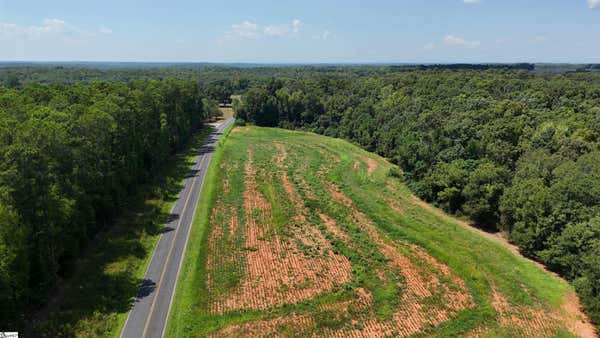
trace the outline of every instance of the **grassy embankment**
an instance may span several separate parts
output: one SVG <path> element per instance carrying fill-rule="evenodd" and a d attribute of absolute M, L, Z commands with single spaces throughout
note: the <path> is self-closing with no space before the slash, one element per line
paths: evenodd
<path fill-rule="evenodd" d="M 202 193 L 169 321 L 167 337 L 268 335 L 274 333 L 295 336 L 399 335 L 476 336 L 570 336 L 580 331 L 581 314 L 573 302 L 573 290 L 567 283 L 512 252 L 497 242 L 465 227 L 461 223 L 419 202 L 401 181 L 395 166 L 344 141 L 305 133 L 265 128 L 246 127 L 236 129 L 217 147 Z"/>
<path fill-rule="evenodd" d="M 45 337 L 75 336 L 80 337 L 118 337 L 130 307 L 132 300 L 136 293 L 168 215 L 183 185 L 184 180 L 207 136 L 212 128 L 207 127 L 198 131 L 183 150 L 174 156 L 161 173 L 156 173 L 155 180 L 141 187 L 140 191 L 131 200 L 131 204 L 122 206 L 124 213 L 116 223 L 107 231 L 100 233 L 77 264 L 75 275 L 64 283 L 48 308 L 44 310 L 46 318 L 34 326 L 34 335 Z"/>

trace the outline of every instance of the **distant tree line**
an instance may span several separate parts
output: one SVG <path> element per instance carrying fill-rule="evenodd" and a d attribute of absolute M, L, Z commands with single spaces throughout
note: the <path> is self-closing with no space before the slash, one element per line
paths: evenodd
<path fill-rule="evenodd" d="M 532 71 L 536 69 L 536 65 L 531 63 L 498 64 L 482 64 L 460 63 L 454 64 L 425 64 L 413 66 L 409 65 L 392 66 L 393 68 L 403 70 L 411 69 L 418 70 L 495 70 L 523 70 Z"/>
<path fill-rule="evenodd" d="M 230 93 L 227 97 L 234 93 L 240 93 L 250 87 L 268 81 L 271 77 L 284 78 L 303 78 L 323 76 L 334 77 L 355 77 L 378 74 L 385 74 L 399 70 L 388 66 L 308 66 L 254 66 L 248 67 L 218 66 L 202 64 L 155 66 L 116 66 L 109 64 L 102 64 L 83 66 L 75 64 L 71 65 L 67 64 L 63 65 L 42 64 L 32 65 L 25 64 L 19 65 L 8 64 L 4 66 L 0 63 L 0 84 L 10 88 L 15 87 L 21 87 L 31 84 L 70 84 L 97 81 L 126 82 L 136 80 L 143 80 L 169 78 L 200 81 L 201 86 L 208 87 L 216 100 L 224 89 Z M 413 67 L 404 69 L 409 70 Z"/>
<path fill-rule="evenodd" d="M 600 74 L 589 73 L 551 74 L 538 74 L 525 71 L 503 70 L 472 71 L 428 70 L 355 78 L 317 78 L 276 80 L 250 88 L 236 106 L 238 119 L 259 125 L 308 130 L 330 136 L 348 139 L 368 150 L 381 154 L 400 166 L 406 181 L 418 196 L 454 214 L 467 216 L 483 228 L 505 230 L 524 254 L 540 261 L 572 282 L 582 299 L 585 309 L 595 323 L 600 322 Z"/>
<path fill-rule="evenodd" d="M 141 184 L 150 180 L 165 164 L 173 153 L 183 146 L 213 108 L 204 109 L 203 100 L 214 106 L 196 81 L 162 80 L 124 83 L 97 82 L 88 84 L 48 86 L 31 85 L 21 89 L 0 88 L 0 316 L 2 329 L 17 328 L 25 319 L 25 313 L 43 303 L 58 280 L 69 276 L 76 260 L 93 236 L 112 222 Z"/>
<path fill-rule="evenodd" d="M 503 64 L 419 64 L 329 65 L 239 65 L 181 64 L 91 63 L 86 64 L 72 63 L 52 64 L 0 63 L 0 84 L 9 87 L 21 87 L 30 84 L 70 84 L 83 82 L 100 81 L 129 82 L 127 81 L 172 78 L 200 81 L 204 86 L 211 87 L 216 99 L 223 90 L 229 92 L 227 98 L 232 94 L 239 94 L 249 88 L 268 82 L 270 78 L 287 79 L 298 79 L 322 77 L 335 78 L 351 78 L 389 74 L 419 70 L 518 70 L 557 73 L 581 71 L 600 71 L 600 64 L 537 64 L 525 63 Z"/>

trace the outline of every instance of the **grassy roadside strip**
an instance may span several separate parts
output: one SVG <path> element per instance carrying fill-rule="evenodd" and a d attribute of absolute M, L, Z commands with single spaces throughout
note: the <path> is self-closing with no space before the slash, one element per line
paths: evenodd
<path fill-rule="evenodd" d="M 50 306 L 45 311 L 49 313 L 40 321 L 34 324 L 32 335 L 38 337 L 118 337 L 130 308 L 131 302 L 144 275 L 165 222 L 176 200 L 188 172 L 212 128 L 204 127 L 196 132 L 182 151 L 172 157 L 161 172 L 157 173 L 155 179 L 141 187 L 128 205 L 122 206 L 123 213 L 109 229 L 99 234 L 78 262 L 74 275 L 64 282 Z"/>
<path fill-rule="evenodd" d="M 195 322 L 188 317 L 193 315 L 197 312 L 193 310 L 197 303 L 200 287 L 193 287 L 202 284 L 205 275 L 202 263 L 204 259 L 201 248 L 206 243 L 207 231 L 211 209 L 215 200 L 219 165 L 223 156 L 223 149 L 229 135 L 233 127 L 233 125 L 225 130 L 218 142 L 209 165 L 198 202 L 197 209 L 193 222 L 186 251 L 184 255 L 184 259 L 177 284 L 165 334 L 165 337 L 176 337 L 185 336 L 186 323 Z"/>

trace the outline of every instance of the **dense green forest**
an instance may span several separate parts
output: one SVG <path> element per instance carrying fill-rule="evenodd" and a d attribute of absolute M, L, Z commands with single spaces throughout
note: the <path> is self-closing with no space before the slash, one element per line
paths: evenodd
<path fill-rule="evenodd" d="M 254 124 L 307 130 L 330 136 L 344 138 L 388 158 L 404 171 L 389 174 L 403 177 L 418 196 L 456 214 L 468 217 L 481 227 L 490 230 L 504 230 L 525 255 L 540 261 L 572 282 L 580 295 L 586 311 L 596 324 L 600 323 L 600 187 L 600 73 L 544 74 L 510 70 L 426 70 L 349 79 L 343 78 L 274 79 L 268 83 L 250 88 L 239 102 L 235 103 L 238 119 Z"/>
<path fill-rule="evenodd" d="M 77 258 L 98 232 L 112 223 L 139 186 L 148 181 L 164 166 L 172 154 L 185 144 L 194 131 L 214 108 L 215 104 L 208 92 L 196 82 L 180 80 L 140 80 L 127 83 L 94 82 L 87 84 L 46 86 L 40 85 L 29 85 L 21 89 L 0 88 L 0 258 L 0 317 L 3 328 L 19 328 L 27 319 L 25 314 L 43 304 L 58 281 L 70 276 Z"/>
<path fill-rule="evenodd" d="M 600 74 L 585 72 L 554 74 L 532 72 L 529 64 L 511 67 L 429 66 L 398 67 L 394 66 L 196 67 L 192 66 L 117 68 L 46 66 L 0 67 L 0 162 L 0 316 L 5 327 L 17 327 L 27 320 L 26 315 L 41 306 L 59 281 L 71 275 L 77 258 L 98 232 L 112 224 L 128 200 L 143 183 L 150 181 L 216 107 L 215 102 L 227 102 L 232 94 L 243 93 L 242 101 L 234 102 L 240 122 L 307 130 L 330 136 L 344 138 L 390 159 L 403 170 L 389 173 L 403 178 L 418 196 L 453 213 L 470 218 L 484 229 L 505 231 L 524 254 L 542 262 L 571 281 L 579 293 L 588 314 L 596 324 L 600 323 L 600 128 Z"/>
<path fill-rule="evenodd" d="M 277 67 L 259 66 L 236 67 L 201 64 L 174 65 L 162 64 L 126 64 L 122 67 L 115 67 L 108 64 L 104 67 L 97 67 L 103 64 L 84 65 L 67 63 L 58 65 L 49 64 L 45 65 L 27 64 L 12 66 L 0 67 L 0 83 L 8 87 L 16 87 L 25 86 L 32 83 L 39 84 L 68 84 L 101 80 L 105 81 L 124 82 L 135 80 L 148 79 L 174 78 L 190 80 L 196 80 L 203 84 L 210 84 L 210 86 L 224 86 L 229 90 L 238 93 L 253 85 L 263 82 L 273 77 L 282 78 L 304 78 L 320 76 L 341 77 L 353 77 L 378 74 L 383 74 L 403 70 L 404 68 L 381 66 L 300 66 Z"/>
<path fill-rule="evenodd" d="M 240 93 L 246 89 L 259 83 L 263 83 L 271 78 L 287 79 L 310 78 L 323 76 L 332 77 L 360 77 L 408 71 L 430 69 L 475 69 L 479 70 L 496 69 L 510 69 L 535 70 L 537 65 L 524 63 L 518 64 L 483 64 L 381 65 L 272 65 L 232 64 L 226 65 L 195 63 L 183 64 L 152 63 L 67 63 L 15 63 L 0 64 L 0 83 L 8 87 L 15 87 L 24 86 L 32 83 L 39 84 L 68 84 L 101 80 L 123 82 L 145 79 L 178 78 L 178 79 L 197 80 L 214 91 L 226 89 L 231 92 Z M 584 67 L 572 65 L 573 68 L 556 67 L 549 65 L 544 67 L 544 71 L 560 71 L 564 69 L 574 71 Z M 594 65 L 587 65 L 585 70 L 592 70 Z"/>

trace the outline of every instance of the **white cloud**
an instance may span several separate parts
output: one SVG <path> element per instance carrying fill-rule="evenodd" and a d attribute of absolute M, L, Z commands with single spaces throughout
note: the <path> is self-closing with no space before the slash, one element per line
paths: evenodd
<path fill-rule="evenodd" d="M 270 36 L 281 37 L 288 36 L 299 33 L 302 22 L 298 19 L 293 19 L 291 24 L 277 25 L 269 25 L 265 27 L 263 31 L 266 36 Z"/>
<path fill-rule="evenodd" d="M 431 50 L 435 49 L 436 45 L 434 44 L 436 43 L 430 42 L 423 47 L 426 50 Z"/>
<path fill-rule="evenodd" d="M 99 30 L 100 33 L 103 34 L 111 34 L 113 33 L 112 29 L 108 28 L 109 27 L 102 26 Z"/>
<path fill-rule="evenodd" d="M 282 25 L 269 25 L 264 28 L 264 34 L 268 36 L 272 36 L 281 37 L 288 35 L 290 33 L 290 29 L 288 26 Z"/>
<path fill-rule="evenodd" d="M 314 39 L 325 40 L 332 39 L 330 38 L 335 38 L 335 36 L 331 31 L 327 30 L 326 30 L 321 33 L 313 36 Z"/>
<path fill-rule="evenodd" d="M 293 33 L 298 33 L 302 24 L 302 22 L 298 19 L 294 19 L 292 22 L 292 29 Z"/>
<path fill-rule="evenodd" d="M 22 31 L 22 29 L 16 25 L 11 23 L 0 23 L 0 37 L 11 37 L 19 35 Z"/>
<path fill-rule="evenodd" d="M 299 19 L 293 19 L 290 24 L 274 25 L 273 24 L 262 26 L 254 22 L 249 21 L 245 21 L 239 24 L 233 24 L 230 31 L 226 32 L 225 39 L 257 39 L 263 37 L 283 37 L 292 36 L 299 33 L 302 23 Z"/>
<path fill-rule="evenodd" d="M 250 39 L 256 39 L 259 35 L 259 25 L 253 22 L 245 21 L 239 24 L 233 24 L 231 28 L 233 29 L 228 34 L 234 37 Z"/>
<path fill-rule="evenodd" d="M 74 26 L 69 24 L 63 20 L 55 18 L 44 19 L 41 25 L 22 26 L 11 23 L 0 23 L 0 37 L 6 38 L 25 39 L 35 39 L 58 38 L 76 38 L 91 35 Z"/>
<path fill-rule="evenodd" d="M 463 38 L 452 35 L 448 35 L 444 38 L 443 42 L 445 45 L 452 46 L 458 46 L 472 48 L 478 47 L 481 43 L 478 41 L 472 41 L 466 40 Z"/>
<path fill-rule="evenodd" d="M 477 4 L 481 2 L 480 0 L 463 0 L 464 3 L 469 4 Z"/>
<path fill-rule="evenodd" d="M 600 0 L 587 0 L 589 7 L 593 9 L 596 8 L 600 8 Z"/>

